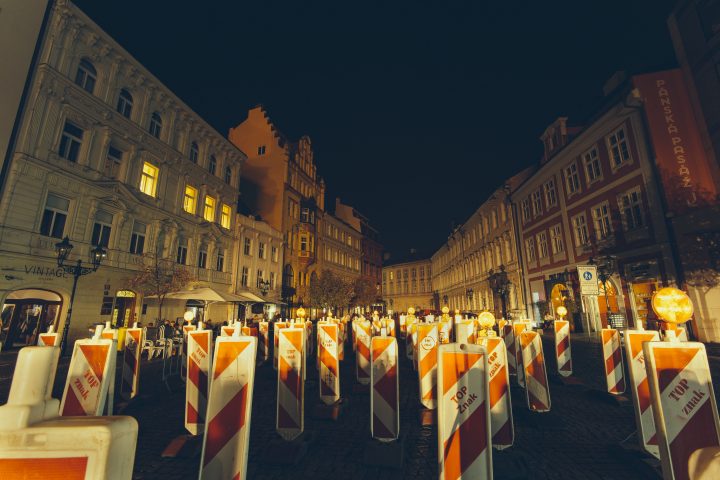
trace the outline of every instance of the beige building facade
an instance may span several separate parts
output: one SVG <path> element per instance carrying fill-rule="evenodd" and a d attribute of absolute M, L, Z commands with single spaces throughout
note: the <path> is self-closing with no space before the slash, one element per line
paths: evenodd
<path fill-rule="evenodd" d="M 396 262 L 392 262 L 382 267 L 382 296 L 388 310 L 392 310 L 396 312 L 407 312 L 408 308 L 412 307 L 419 311 L 434 309 L 432 278 L 433 271 L 430 259 L 417 259 L 407 260 L 401 259 Z"/>
<path fill-rule="evenodd" d="M 360 232 L 344 221 L 326 212 L 322 217 L 320 224 L 318 266 L 316 270 L 318 275 L 324 270 L 329 270 L 347 282 L 352 282 L 361 275 L 361 236 Z"/>

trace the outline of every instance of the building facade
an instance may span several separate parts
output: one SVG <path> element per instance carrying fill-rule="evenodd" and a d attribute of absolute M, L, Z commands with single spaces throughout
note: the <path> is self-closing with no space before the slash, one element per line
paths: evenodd
<path fill-rule="evenodd" d="M 361 236 L 360 232 L 344 221 L 328 212 L 324 212 L 319 223 L 319 235 L 317 268 L 313 272 L 309 281 L 313 281 L 313 276 L 320 275 L 323 270 L 329 270 L 345 281 L 352 283 L 360 276 L 362 252 L 361 245 Z"/>
<path fill-rule="evenodd" d="M 6 345 L 32 342 L 32 335 L 52 325 L 62 330 L 69 303 L 72 277 L 57 267 L 55 244 L 67 236 L 75 247 L 69 260 L 87 259 L 92 246 L 101 245 L 108 253 L 99 270 L 79 280 L 69 338 L 86 335 L 89 324 L 108 321 L 121 327 L 135 320 L 157 322 L 157 309 L 138 292 L 127 289 L 127 282 L 141 267 L 149 255 L 174 261 L 189 269 L 195 284 L 232 292 L 235 255 L 235 209 L 244 154 L 198 116 L 72 3 L 61 0 L 54 2 L 41 45 L 0 204 L 0 256 L 3 275 L 0 279 L 3 328 Z M 167 301 L 163 317 L 173 320 L 182 316 L 186 302 Z M 216 318 L 229 318 L 228 306 L 212 306 Z"/>
<path fill-rule="evenodd" d="M 354 208 L 341 202 L 338 197 L 335 207 L 335 215 L 356 230 L 361 233 L 361 267 L 360 276 L 376 287 L 378 291 L 378 298 L 381 298 L 381 279 L 382 269 L 383 247 L 380 241 L 379 233 L 370 223 L 368 219 Z"/>
<path fill-rule="evenodd" d="M 407 258 L 402 258 L 395 261 L 389 261 L 382 269 L 382 289 L 383 299 L 388 309 L 397 312 L 407 312 L 408 308 L 412 307 L 419 311 L 424 310 L 434 310 L 434 304 L 432 282 L 432 268 L 430 258 L 418 258 L 414 253 Z"/>

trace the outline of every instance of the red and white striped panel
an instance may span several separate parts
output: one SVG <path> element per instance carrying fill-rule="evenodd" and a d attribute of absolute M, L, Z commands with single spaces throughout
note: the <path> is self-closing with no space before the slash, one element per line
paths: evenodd
<path fill-rule="evenodd" d="M 86 340 L 77 340 L 75 343 L 60 407 L 60 416 L 101 416 L 108 396 L 109 386 L 115 379 L 114 359 L 115 355 L 114 341 L 110 339 L 90 339 Z"/>
<path fill-rule="evenodd" d="M 630 330 L 625 330 L 625 352 L 628 359 L 631 390 L 633 401 L 637 427 L 640 433 L 639 440 L 644 449 L 659 459 L 660 456 L 653 414 L 643 348 L 643 342 L 659 341 L 658 331 Z"/>
<path fill-rule="evenodd" d="M 437 383 L 438 335 L 439 323 L 419 323 L 417 329 L 417 354 L 420 402 L 428 409 L 435 409 L 437 405 L 436 385 Z"/>
<path fill-rule="evenodd" d="M 304 429 L 304 361 L 303 357 L 304 349 L 305 327 L 297 328 L 292 328 L 283 328 L 279 330 L 279 358 L 277 392 L 277 407 L 276 430 L 284 439 L 290 441 L 301 435 Z"/>
<path fill-rule="evenodd" d="M 314 328 L 313 323 L 309 320 L 305 321 L 306 338 L 305 349 L 306 357 L 308 357 L 314 353 L 315 349 L 315 345 L 316 339 L 313 338 Z"/>
<path fill-rule="evenodd" d="M 454 344 L 440 345 L 438 353 L 438 455 L 440 475 L 440 480 L 475 479 L 493 479 L 491 444 L 491 425 L 488 392 L 488 369 L 486 349 L 479 345 Z"/>
<path fill-rule="evenodd" d="M 287 323 L 283 322 L 274 322 L 273 325 L 273 366 L 276 371 L 278 369 L 279 349 L 279 330 L 287 327 Z"/>
<path fill-rule="evenodd" d="M 455 324 L 456 343 L 474 344 L 476 343 L 475 324 L 473 321 L 461 321 Z"/>
<path fill-rule="evenodd" d="M 218 479 L 244 479 L 246 476 L 252 408 L 257 338 L 249 336 L 219 337 L 215 345 L 211 374 L 212 378 L 210 388 L 201 459 L 200 480 Z"/>
<path fill-rule="evenodd" d="M 373 438 L 385 442 L 395 440 L 399 437 L 399 390 L 398 367 L 398 347 L 397 340 L 390 336 L 372 337 L 371 348 L 372 365 L 371 372 L 371 383 L 372 387 L 371 398 L 371 434 Z"/>
<path fill-rule="evenodd" d="M 42 333 L 38 335 L 38 346 L 59 346 L 61 336 L 57 333 Z"/>
<path fill-rule="evenodd" d="M 405 338 L 407 332 L 406 315 L 401 315 L 400 314 L 398 324 L 399 322 L 399 328 L 400 336 L 401 338 Z"/>
<path fill-rule="evenodd" d="M 572 362 L 570 338 L 570 332 L 569 321 L 561 320 L 554 320 L 555 342 L 555 346 L 556 360 L 558 372 L 561 376 L 566 377 L 572 375 Z"/>
<path fill-rule="evenodd" d="M 364 322 L 359 322 L 356 326 L 356 338 L 357 342 L 356 347 L 356 377 L 358 382 L 363 385 L 369 385 L 370 381 L 370 369 L 371 365 L 370 361 L 370 352 L 372 325 L 368 320 Z"/>
<path fill-rule="evenodd" d="M 118 336 L 118 331 L 115 329 L 104 328 L 101 334 L 100 338 L 105 339 L 112 340 L 116 340 L 117 342 Z"/>
<path fill-rule="evenodd" d="M 338 357 L 339 361 L 343 361 L 344 359 L 345 344 L 347 336 L 347 325 L 345 321 L 337 322 L 338 326 Z"/>
<path fill-rule="evenodd" d="M 332 405 L 340 400 L 340 379 L 339 375 L 338 342 L 338 335 L 339 333 L 338 324 L 334 322 L 323 322 L 318 324 L 318 357 L 320 365 L 319 376 L 319 393 L 321 401 L 328 405 Z"/>
<path fill-rule="evenodd" d="M 516 371 L 517 381 L 520 386 L 525 387 L 524 370 L 521 349 L 519 341 L 519 335 L 527 330 L 529 330 L 530 326 L 529 322 L 523 321 L 516 321 L 512 323 L 513 335 L 515 339 L 515 344 L 514 353 L 516 361 Z"/>
<path fill-rule="evenodd" d="M 657 428 L 659 446 L 664 479 L 689 480 L 688 466 L 690 455 L 701 448 L 712 447 L 720 447 L 720 423 L 705 346 L 698 342 L 646 342 L 643 346 L 649 379 L 655 424 Z"/>
<path fill-rule="evenodd" d="M 208 330 L 196 330 L 188 333 L 187 358 L 187 372 L 185 412 L 185 427 L 191 434 L 196 435 L 202 431 L 206 418 L 210 364 L 212 345 L 212 332 Z"/>
<path fill-rule="evenodd" d="M 601 330 L 602 346 L 604 362 L 604 367 L 608 392 L 612 394 L 621 394 L 625 392 L 625 385 L 621 345 L 619 333 L 616 329 L 605 328 Z"/>
<path fill-rule="evenodd" d="M 508 323 L 508 321 L 507 320 L 503 318 L 504 319 L 499 319 L 497 323 L 498 325 L 498 329 L 501 334 L 501 336 L 504 328 Z"/>
<path fill-rule="evenodd" d="M 516 348 L 514 330 L 512 324 L 508 323 L 501 329 L 502 335 L 505 342 L 507 351 L 508 371 L 510 375 L 517 375 L 517 365 Z"/>
<path fill-rule="evenodd" d="M 451 337 L 451 331 L 452 321 L 441 321 L 438 325 L 438 339 L 441 344 L 446 344 L 450 343 Z"/>
<path fill-rule="evenodd" d="M 258 337 L 258 328 L 256 327 L 245 326 L 241 327 L 241 335 L 244 336 L 251 336 Z"/>
<path fill-rule="evenodd" d="M 498 337 L 484 337 L 480 344 L 486 348 L 488 359 L 489 381 L 489 399 L 491 412 L 492 444 L 494 448 L 501 450 L 512 446 L 514 439 L 514 429 L 509 378 L 507 366 L 507 351 L 504 341 Z"/>
<path fill-rule="evenodd" d="M 356 342 L 357 324 L 361 321 L 357 318 L 356 318 L 352 320 L 351 325 L 351 345 L 354 353 L 356 350 Z"/>
<path fill-rule="evenodd" d="M 406 348 L 406 358 L 412 361 L 414 366 L 414 353 L 413 336 L 412 336 L 415 331 L 416 327 L 416 322 L 409 322 L 406 326 L 406 334 L 405 338 Z"/>
<path fill-rule="evenodd" d="M 269 354 L 270 350 L 269 345 L 269 322 L 265 321 L 263 322 L 259 322 L 258 337 L 258 359 L 261 364 L 269 359 Z"/>
<path fill-rule="evenodd" d="M 687 331 L 685 327 L 681 325 L 677 325 L 675 329 L 675 335 L 677 340 L 683 342 L 687 342 L 688 338 Z"/>
<path fill-rule="evenodd" d="M 121 395 L 127 400 L 134 398 L 137 395 L 139 386 L 140 360 L 143 343 L 143 329 L 139 328 L 128 328 L 126 331 L 123 358 L 122 380 L 121 387 Z"/>
<path fill-rule="evenodd" d="M 549 411 L 551 406 L 549 389 L 541 339 L 539 333 L 532 331 L 525 331 L 520 334 L 518 341 L 522 354 L 523 368 L 525 376 L 527 402 L 529 410 L 537 412 L 545 412 Z"/>

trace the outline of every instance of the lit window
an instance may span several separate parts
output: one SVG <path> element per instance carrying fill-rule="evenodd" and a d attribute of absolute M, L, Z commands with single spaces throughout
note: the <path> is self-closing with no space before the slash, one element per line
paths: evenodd
<path fill-rule="evenodd" d="M 194 215 L 196 213 L 197 205 L 198 190 L 190 185 L 186 185 L 185 190 L 183 204 L 183 210 L 186 212 Z"/>
<path fill-rule="evenodd" d="M 121 89 L 118 99 L 117 110 L 121 115 L 129 119 L 131 116 L 133 104 L 133 96 L 125 89 Z"/>
<path fill-rule="evenodd" d="M 97 73 L 92 63 L 86 59 L 82 59 L 78 67 L 76 74 L 75 83 L 88 92 L 92 94 L 93 93 L 97 77 Z"/>
<path fill-rule="evenodd" d="M 146 231 L 146 224 L 135 221 L 133 225 L 130 246 L 130 253 L 140 255 L 144 252 L 144 246 Z"/>
<path fill-rule="evenodd" d="M 69 200 L 52 194 L 48 194 L 40 228 L 40 233 L 45 236 L 59 238 L 63 238 L 64 229 L 69 209 Z"/>
<path fill-rule="evenodd" d="M 625 129 L 621 128 L 608 136 L 607 139 L 611 156 L 611 160 L 613 168 L 618 168 L 630 160 L 630 155 L 624 130 Z"/>
<path fill-rule="evenodd" d="M 77 162 L 84 132 L 81 128 L 71 122 L 66 121 L 64 126 L 60 144 L 59 153 L 60 156 L 72 162 Z"/>
<path fill-rule="evenodd" d="M 215 221 L 215 217 L 216 199 L 206 194 L 204 205 L 204 212 L 203 216 L 206 221 L 213 222 Z"/>
<path fill-rule="evenodd" d="M 196 164 L 197 164 L 199 156 L 199 149 L 198 145 L 194 140 L 191 144 L 190 149 L 189 160 Z"/>
<path fill-rule="evenodd" d="M 222 204 L 221 211 L 221 225 L 223 228 L 230 229 L 231 223 L 231 207 L 226 204 Z"/>
<path fill-rule="evenodd" d="M 157 185 L 159 169 L 153 165 L 147 162 L 144 162 L 142 172 L 140 184 L 140 191 L 152 197 L 156 196 Z"/>
<path fill-rule="evenodd" d="M 162 119 L 158 112 L 154 112 L 151 116 L 149 128 L 149 133 L 156 138 L 160 138 L 162 127 Z"/>

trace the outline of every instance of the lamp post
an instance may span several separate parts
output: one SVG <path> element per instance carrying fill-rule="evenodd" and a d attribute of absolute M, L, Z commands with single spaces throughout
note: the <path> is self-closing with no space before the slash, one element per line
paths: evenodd
<path fill-rule="evenodd" d="M 66 347 L 72 312 L 78 279 L 82 276 L 95 272 L 99 267 L 102 261 L 106 256 L 106 251 L 99 245 L 95 246 L 90 252 L 90 264 L 84 264 L 80 258 L 75 262 L 66 263 L 71 252 L 74 247 L 67 236 L 60 242 L 56 243 L 55 248 L 57 256 L 57 265 L 66 273 L 73 275 L 73 283 L 69 305 L 65 321 L 61 342 L 61 355 L 65 354 Z"/>
<path fill-rule="evenodd" d="M 468 301 L 468 310 L 471 310 L 472 300 L 474 296 L 474 292 L 472 288 L 467 288 L 466 290 L 466 294 Z"/>
<path fill-rule="evenodd" d="M 607 282 L 611 277 L 615 269 L 616 257 L 608 254 L 607 256 L 599 257 L 597 261 L 594 257 L 589 258 L 588 264 L 597 266 L 597 274 L 598 278 L 602 284 L 606 305 L 606 315 L 612 314 L 607 288 Z"/>
<path fill-rule="evenodd" d="M 270 289 L 271 285 L 269 280 L 262 280 L 262 279 L 258 281 L 258 287 L 260 291 L 263 296 L 267 294 L 267 293 Z"/>
<path fill-rule="evenodd" d="M 506 297 L 509 291 L 510 282 L 507 275 L 504 265 L 500 265 L 499 272 L 495 272 L 491 269 L 489 272 L 489 277 L 488 279 L 490 287 L 500 298 L 501 302 L 503 318 L 507 318 Z"/>

